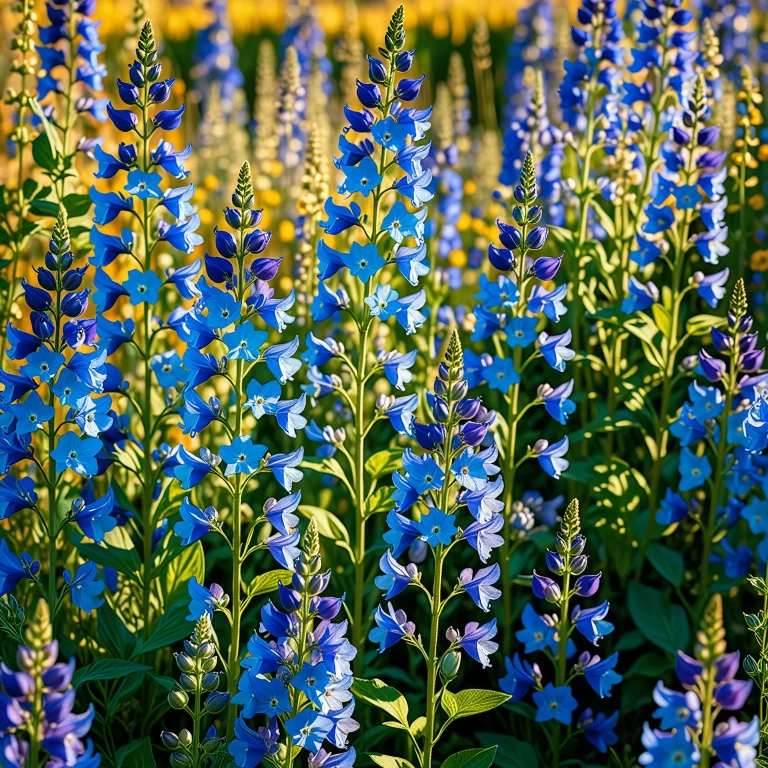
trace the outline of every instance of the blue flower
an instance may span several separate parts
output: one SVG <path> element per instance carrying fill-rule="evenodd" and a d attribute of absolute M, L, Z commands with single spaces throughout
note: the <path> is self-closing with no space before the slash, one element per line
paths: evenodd
<path fill-rule="evenodd" d="M 691 490 L 704 484 L 706 480 L 712 473 L 712 469 L 708 459 L 706 456 L 697 457 L 689 448 L 686 447 L 681 450 L 680 459 L 678 470 L 681 476 L 679 487 L 681 491 Z"/>
<path fill-rule="evenodd" d="M 41 383 L 46 383 L 52 380 L 58 373 L 65 361 L 65 356 L 60 353 L 52 351 L 47 347 L 41 347 L 40 349 L 26 356 L 26 364 L 20 368 L 21 373 L 29 377 L 36 377 L 40 379 Z"/>
<path fill-rule="evenodd" d="M 509 694 L 513 702 L 522 699 L 535 684 L 538 676 L 536 670 L 526 660 L 521 660 L 517 653 L 511 661 L 509 657 L 505 658 L 506 675 L 499 679 L 499 688 L 504 692 Z"/>
<path fill-rule="evenodd" d="M 618 742 L 618 737 L 614 731 L 618 720 L 618 711 L 613 713 L 608 719 L 602 712 L 594 716 L 591 709 L 587 708 L 582 714 L 577 723 L 577 727 L 583 730 L 585 739 L 601 753 L 606 753 L 609 747 Z"/>
<path fill-rule="evenodd" d="M 696 729 L 701 719 L 701 705 L 698 697 L 694 691 L 680 692 L 666 688 L 660 680 L 654 689 L 653 698 L 658 708 L 652 715 L 661 720 L 660 727 L 664 730 L 678 729 L 689 727 Z"/>
<path fill-rule="evenodd" d="M 349 270 L 351 275 L 358 277 L 362 283 L 366 283 L 378 273 L 378 272 L 386 263 L 379 253 L 378 248 L 373 244 L 362 245 L 358 243 L 353 243 L 349 254 L 342 254 L 343 263 Z"/>
<path fill-rule="evenodd" d="M 150 362 L 150 366 L 156 377 L 159 385 L 165 389 L 178 386 L 178 384 L 186 379 L 187 372 L 183 367 L 181 358 L 176 350 L 171 350 L 153 356 Z"/>
<path fill-rule="evenodd" d="M 390 602 L 386 613 L 382 610 L 381 606 L 377 606 L 374 618 L 376 625 L 369 633 L 369 638 L 371 642 L 379 644 L 379 654 L 383 652 L 404 637 L 413 635 L 415 631 L 415 625 L 407 620 L 405 612 L 401 610 L 395 610 Z M 5 543 L 0 542 L 0 548 Z"/>
<path fill-rule="evenodd" d="M 248 475 L 258 470 L 262 460 L 267 452 L 266 446 L 259 444 L 254 444 L 250 436 L 240 436 L 235 438 L 230 445 L 223 445 L 220 450 L 221 457 L 227 464 L 225 475 L 244 474 Z"/>
<path fill-rule="evenodd" d="M 333 721 L 319 712 L 308 707 L 295 716 L 285 721 L 284 726 L 287 733 L 291 738 L 293 745 L 306 749 L 310 752 L 317 752 L 333 726 Z"/>
<path fill-rule="evenodd" d="M 475 575 L 471 569 L 465 569 L 460 573 L 459 582 L 462 589 L 467 592 L 478 607 L 485 612 L 489 611 L 491 601 L 497 599 L 501 596 L 501 591 L 492 586 L 500 577 L 500 568 L 498 562 L 493 565 L 479 569 Z"/>
<path fill-rule="evenodd" d="M 69 586 L 72 602 L 87 615 L 104 604 L 104 599 L 98 596 L 105 590 L 103 582 L 96 581 L 97 573 L 97 565 L 92 562 L 86 562 L 78 567 L 73 579 L 69 569 L 63 572 L 64 581 Z"/>
<path fill-rule="evenodd" d="M 550 335 L 545 332 L 541 333 L 538 338 L 541 353 L 544 358 L 553 368 L 559 372 L 564 372 L 566 362 L 574 358 L 576 353 L 567 346 L 571 341 L 572 337 L 570 328 L 564 334 L 556 335 Z"/>
<path fill-rule="evenodd" d="M 251 361 L 257 360 L 260 355 L 260 347 L 267 341 L 268 335 L 265 331 L 256 330 L 250 322 L 244 322 L 233 330 L 225 334 L 222 339 L 228 350 L 227 358 L 231 360 L 241 359 Z"/>
<path fill-rule="evenodd" d="M 437 508 L 430 507 L 429 512 L 421 517 L 420 521 L 414 521 L 414 526 L 421 535 L 424 540 L 431 546 L 435 547 L 441 544 L 448 546 L 451 542 L 453 536 L 457 533 L 457 529 L 454 523 L 455 519 L 455 515 L 446 514 Z"/>
<path fill-rule="evenodd" d="M 190 613 L 187 617 L 187 621 L 196 621 L 207 613 L 211 618 L 215 609 L 226 606 L 228 599 L 223 590 L 218 584 L 213 584 L 208 588 L 198 582 L 196 577 L 192 576 L 188 583 L 188 591 L 190 599 L 189 606 Z"/>
<path fill-rule="evenodd" d="M 672 766 L 683 768 L 692 768 L 699 763 L 700 753 L 698 749 L 691 740 L 686 729 L 681 728 L 673 733 L 668 733 L 657 730 L 652 730 L 646 722 L 642 737 L 642 743 L 646 750 L 639 758 L 643 765 Z"/>
<path fill-rule="evenodd" d="M 182 541 L 182 545 L 186 546 L 199 540 L 209 532 L 219 528 L 218 514 L 215 508 L 210 506 L 202 510 L 192 504 L 185 495 L 180 507 L 181 520 L 174 525 L 174 531 Z"/>
<path fill-rule="evenodd" d="M 536 331 L 537 321 L 536 317 L 514 317 L 508 322 L 505 328 L 507 344 L 512 348 L 519 347 L 525 348 L 534 342 L 537 337 Z"/>
<path fill-rule="evenodd" d="M 365 298 L 365 302 L 370 308 L 371 316 L 377 317 L 382 321 L 386 320 L 397 313 L 402 307 L 398 301 L 399 294 L 388 285 L 384 286 L 378 285 L 371 296 Z"/>
<path fill-rule="evenodd" d="M 688 505 L 684 499 L 678 494 L 667 488 L 664 497 L 660 503 L 660 510 L 656 515 L 656 521 L 663 525 L 668 525 L 679 522 L 687 517 L 688 513 Z"/>
<path fill-rule="evenodd" d="M 68 468 L 81 475 L 90 476 L 98 474 L 98 465 L 95 457 L 103 447 L 100 439 L 89 437 L 80 438 L 73 432 L 67 432 L 60 437 L 54 449 L 51 453 L 51 457 L 55 460 L 57 472 L 63 472 Z"/>
<path fill-rule="evenodd" d="M 569 463 L 564 457 L 567 453 L 569 448 L 569 438 L 566 436 L 554 444 L 550 445 L 546 441 L 542 441 L 544 444 L 543 448 L 537 452 L 536 456 L 542 469 L 548 474 L 556 479 L 560 478 L 561 473 L 567 470 Z"/>
<path fill-rule="evenodd" d="M 393 205 L 382 223 L 382 231 L 386 231 L 395 242 L 399 244 L 407 237 L 414 237 L 420 242 L 424 236 L 424 223 L 427 213 L 425 208 L 416 213 L 409 213 L 402 201 L 398 200 Z"/>
<path fill-rule="evenodd" d="M 130 301 L 134 305 L 139 305 L 143 303 L 155 304 L 159 298 L 159 290 L 163 283 L 161 279 L 152 271 L 143 272 L 139 270 L 130 270 L 124 286 Z"/>
<path fill-rule="evenodd" d="M 297 468 L 302 462 L 304 455 L 304 448 L 302 446 L 297 449 L 287 454 L 277 454 L 270 456 L 265 466 L 271 470 L 274 476 L 281 485 L 290 493 L 294 482 L 300 482 L 304 474 Z"/>
<path fill-rule="evenodd" d="M 13 415 L 16 420 L 15 431 L 17 435 L 26 435 L 45 428 L 45 424 L 54 417 L 55 409 L 45 404 L 37 391 L 32 391 L 23 402 L 7 406 L 7 410 Z"/>
<path fill-rule="evenodd" d="M 613 631 L 614 627 L 611 623 L 605 620 L 609 609 L 609 603 L 606 601 L 600 605 L 589 609 L 582 609 L 577 606 L 574 609 L 571 617 L 575 624 L 577 630 L 595 645 L 597 645 L 599 640 Z"/>
<path fill-rule="evenodd" d="M 232 697 L 232 702 L 243 707 L 241 714 L 242 717 L 250 718 L 258 714 L 264 714 L 270 717 L 276 717 L 291 711 L 290 693 L 286 684 L 276 677 L 271 679 L 255 673 L 251 668 L 239 678 L 238 685 L 238 693 Z"/>
<path fill-rule="evenodd" d="M 342 165 L 341 168 L 345 176 L 345 181 L 339 188 L 339 192 L 343 194 L 359 193 L 367 198 L 373 189 L 379 186 L 383 179 L 374 160 L 369 157 L 365 157 L 356 165 Z"/>
<path fill-rule="evenodd" d="M 159 199 L 163 197 L 163 192 L 158 185 L 162 180 L 161 174 L 154 172 L 147 173 L 139 170 L 131 170 L 127 176 L 127 182 L 124 188 L 127 192 L 141 200 L 155 199 Z"/>
<path fill-rule="evenodd" d="M 574 385 L 574 380 L 572 379 L 564 383 L 553 389 L 547 385 L 543 385 L 539 391 L 546 410 L 556 421 L 563 425 L 567 422 L 569 415 L 576 411 L 576 404 L 569 398 L 573 391 Z"/>
<path fill-rule="evenodd" d="M 84 534 L 98 543 L 103 542 L 105 534 L 117 527 L 117 518 L 110 516 L 115 504 L 114 491 L 110 488 L 106 495 L 87 504 L 82 503 L 73 505 L 74 514 L 72 519 L 79 525 Z"/>
<path fill-rule="evenodd" d="M 573 717 L 573 713 L 578 704 L 571 692 L 571 686 L 555 687 L 552 683 L 548 683 L 543 690 L 534 692 L 533 699 L 537 707 L 537 712 L 535 718 L 535 722 L 545 722 L 553 720 L 559 721 L 565 725 L 570 725 Z"/>
<path fill-rule="evenodd" d="M 20 558 L 11 552 L 5 539 L 0 539 L 0 595 L 6 595 L 13 591 L 21 580 L 30 579 L 39 571 L 39 563 L 32 560 L 28 553 L 23 553 Z"/>
<path fill-rule="evenodd" d="M 372 125 L 370 131 L 375 142 L 386 149 L 393 152 L 398 152 L 405 149 L 410 131 L 409 126 L 399 124 L 394 121 L 392 117 L 388 117 L 383 120 L 378 121 Z"/>
<path fill-rule="evenodd" d="M 330 196 L 326 201 L 324 208 L 328 220 L 319 223 L 328 235 L 336 235 L 341 233 L 352 227 L 360 224 L 361 210 L 359 204 L 352 202 L 349 208 L 335 204 Z"/>
<path fill-rule="evenodd" d="M 598 656 L 592 657 L 589 662 L 584 668 L 584 676 L 589 684 L 601 697 L 610 696 L 611 687 L 622 681 L 622 676 L 616 673 L 614 669 L 618 661 L 618 653 L 615 652 L 602 661 Z"/>
<path fill-rule="evenodd" d="M 639 311 L 646 310 L 658 301 L 659 295 L 658 289 L 653 282 L 643 283 L 639 282 L 633 274 L 629 280 L 629 296 L 622 301 L 621 308 L 622 312 L 629 314 Z"/>
<path fill-rule="evenodd" d="M 488 384 L 491 389 L 495 389 L 504 393 L 508 392 L 513 385 L 520 383 L 520 377 L 515 369 L 513 361 L 509 358 L 504 358 L 496 357 L 491 364 L 482 369 L 482 377 Z"/>
<path fill-rule="evenodd" d="M 491 639 L 497 634 L 497 619 L 493 619 L 485 625 L 470 621 L 465 627 L 464 635 L 458 641 L 459 646 L 472 658 L 479 662 L 483 668 L 491 666 L 490 656 L 498 650 L 498 644 Z"/>
<path fill-rule="evenodd" d="M 385 598 L 389 600 L 402 592 L 409 584 L 413 583 L 417 572 L 416 566 L 411 562 L 406 566 L 401 566 L 392 556 L 391 550 L 387 550 L 378 562 L 383 575 L 377 576 L 375 580 L 376 586 L 386 593 Z"/>

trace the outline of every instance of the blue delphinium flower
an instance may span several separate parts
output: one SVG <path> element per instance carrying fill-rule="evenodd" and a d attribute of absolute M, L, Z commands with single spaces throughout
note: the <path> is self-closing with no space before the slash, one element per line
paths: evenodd
<path fill-rule="evenodd" d="M 147 21 L 141 30 L 136 55 L 125 82 L 118 80 L 118 95 L 126 109 L 108 103 L 107 112 L 117 130 L 127 135 L 114 155 L 99 147 L 95 151 L 98 179 L 122 178 L 122 191 L 102 192 L 91 186 L 95 223 L 90 236 L 95 251 L 90 260 L 95 269 L 93 300 L 99 315 L 96 325 L 101 344 L 112 353 L 123 345 L 136 353 L 139 383 L 128 388 L 119 376 L 115 394 L 126 402 L 128 416 L 141 426 L 137 434 L 130 428 L 120 438 L 128 441 L 133 456 L 132 464 L 124 450 L 115 461 L 137 475 L 140 486 L 143 585 L 142 614 L 146 633 L 151 627 L 154 551 L 165 529 L 157 528 L 155 515 L 158 466 L 163 457 L 156 450 L 177 398 L 183 370 L 171 357 L 161 357 L 170 351 L 167 332 L 173 325 L 173 314 L 166 325 L 155 315 L 155 305 L 178 292 L 187 300 L 195 295 L 192 279 L 201 267 L 199 261 L 160 273 L 157 252 L 168 247 L 189 255 L 203 240 L 196 232 L 200 222 L 190 203 L 195 186 L 165 187 L 166 177 L 184 179 L 183 159 L 189 157 L 189 150 L 176 151 L 161 135 L 179 127 L 185 107 L 168 108 L 166 103 L 172 96 L 174 80 L 163 80 L 152 25 Z M 102 314 L 117 302 L 125 301 L 134 307 L 134 318 L 118 328 Z M 118 236 L 99 229 L 120 218 L 133 223 L 135 230 L 126 229 Z M 120 284 L 109 275 L 114 263 L 132 266 Z M 166 404 L 158 403 L 153 393 L 158 389 L 166 394 Z"/>
<path fill-rule="evenodd" d="M 197 302 L 174 322 L 181 339 L 188 344 L 182 358 L 187 380 L 182 392 L 182 427 L 206 440 L 216 426 L 223 426 L 226 435 L 214 453 L 209 442 L 198 457 L 182 449 L 168 458 L 165 471 L 180 480 L 183 489 L 191 489 L 203 480 L 216 478 L 231 502 L 227 534 L 212 506 L 203 512 L 185 499 L 181 508 L 181 521 L 173 529 L 187 546 L 211 532 L 222 536 L 232 552 L 233 578 L 229 611 L 233 624 L 228 663 L 236 666 L 240 650 L 240 620 L 249 601 L 242 596 L 242 568 L 247 558 L 257 550 L 268 550 L 282 567 L 291 569 L 298 552 L 298 517 L 293 513 L 299 505 L 300 493 L 292 488 L 303 476 L 298 468 L 303 456 L 303 446 L 287 454 L 270 452 L 262 440 L 270 443 L 268 421 L 292 439 L 308 422 L 302 414 L 307 397 L 286 398 L 288 386 L 300 363 L 292 356 L 298 349 L 298 339 L 278 345 L 264 327 L 274 326 L 275 308 L 287 301 L 276 297 L 270 284 L 282 260 L 263 255 L 272 233 L 258 229 L 262 211 L 255 210 L 250 166 L 246 163 L 241 167 L 231 206 L 224 211 L 229 229 L 215 229 L 216 256 L 205 255 L 207 277 L 201 276 L 195 284 Z M 267 500 L 255 523 L 245 527 L 242 506 L 247 484 L 258 475 L 273 478 L 290 496 Z M 259 543 L 252 543 L 256 523 L 269 522 L 275 531 Z M 283 311 L 278 331 L 287 330 L 295 318 Z M 221 403 L 222 388 L 214 385 L 226 382 L 229 386 L 228 407 Z M 230 678 L 230 694 L 236 691 L 236 678 Z M 229 733 L 235 727 L 231 716 Z"/>
<path fill-rule="evenodd" d="M 584 553 L 586 538 L 581 534 L 578 502 L 573 500 L 564 514 L 554 551 L 546 550 L 546 563 L 549 570 L 562 579 L 562 585 L 552 578 L 533 571 L 532 586 L 533 596 L 554 605 L 557 613 L 540 617 L 530 603 L 526 604 L 523 614 L 524 629 L 517 632 L 517 639 L 524 644 L 524 654 L 544 651 L 553 663 L 553 682 L 546 682 L 538 664 L 531 665 L 516 653 L 513 659 L 506 658 L 507 674 L 499 680 L 499 686 L 517 702 L 533 690 L 532 698 L 537 708 L 536 721 L 558 723 L 570 726 L 579 703 L 571 684 L 580 676 L 600 698 L 610 697 L 614 686 L 623 679 L 615 670 L 618 660 L 618 652 L 602 658 L 587 651 L 580 654 L 575 663 L 569 662 L 577 652 L 573 637 L 579 634 L 595 645 L 613 630 L 613 625 L 607 621 L 608 602 L 591 609 L 572 605 L 573 599 L 593 597 L 600 588 L 601 574 L 587 575 L 588 558 Z M 575 724 L 576 730 L 583 733 L 588 742 L 603 753 L 617 740 L 613 731 L 617 717 L 599 714 L 596 719 L 592 709 L 585 709 Z M 557 761 L 560 753 L 557 733 L 554 738 Z"/>
<path fill-rule="evenodd" d="M 454 331 L 449 342 L 445 361 L 440 363 L 434 389 L 427 397 L 433 419 L 432 423 L 413 422 L 416 439 L 425 452 L 419 456 L 407 449 L 403 455 L 403 473 L 394 472 L 394 507 L 387 516 L 388 530 L 383 539 L 390 547 L 379 561 L 382 573 L 375 581 L 388 601 L 409 587 L 415 587 L 429 594 L 432 614 L 430 634 L 426 648 L 403 612 L 394 609 L 390 602 L 387 612 L 379 605 L 375 615 L 376 626 L 368 636 L 382 652 L 401 639 L 419 649 L 427 664 L 426 701 L 426 726 L 423 733 L 423 765 L 427 766 L 438 736 L 435 707 L 438 695 L 444 701 L 454 695 L 446 687 L 457 676 L 462 650 L 485 667 L 498 646 L 493 639 L 497 632 L 495 619 L 482 625 L 474 621 L 466 624 L 463 635 L 452 627 L 447 630 L 448 650 L 438 653 L 438 620 L 448 602 L 465 592 L 484 613 L 501 593 L 494 585 L 501 575 L 498 564 L 486 565 L 493 550 L 504 542 L 499 534 L 504 524 L 503 514 L 492 506 L 484 507 L 481 502 L 482 494 L 495 494 L 499 469 L 494 464 L 497 453 L 496 446 L 483 450 L 479 447 L 495 415 L 486 410 L 479 399 L 467 398 L 468 385 L 464 377 L 463 356 L 458 334 Z M 451 594 L 443 595 L 444 569 L 450 561 L 449 552 L 464 542 L 474 549 L 484 566 L 475 571 L 471 568 L 462 569 Z M 415 562 L 403 567 L 398 561 L 405 551 L 425 542 L 433 559 L 434 577 L 431 591 L 422 584 L 421 574 Z M 469 512 L 469 525 L 462 522 L 463 507 Z M 443 687 L 437 690 L 438 673 Z"/>
<path fill-rule="evenodd" d="M 78 475 L 88 477 L 102 475 L 109 463 L 110 445 L 102 436 L 112 427 L 114 419 L 109 392 L 111 385 L 106 362 L 107 352 L 96 347 L 96 319 L 87 316 L 90 290 L 80 288 L 89 265 L 76 266 L 76 257 L 72 250 L 66 215 L 63 206 L 59 212 L 42 266 L 36 269 L 37 287 L 22 279 L 23 296 L 30 312 L 32 334 L 8 324 L 8 358 L 19 366 L 19 375 L 2 373 L 5 389 L 0 396 L 4 418 L 2 426 L 4 440 L 0 440 L 0 461 L 5 477 L 3 483 L 6 517 L 27 508 L 36 512 L 48 539 L 48 587 L 46 592 L 52 614 L 68 588 L 60 594 L 57 588 L 57 563 L 61 533 L 67 524 L 76 522 L 87 536 L 97 539 L 114 525 L 107 523 L 97 529 L 77 513 L 86 503 L 76 494 L 69 513 L 62 521 L 58 507 L 65 483 Z M 18 481 L 9 470 L 27 472 L 33 461 L 38 471 Z M 92 581 L 97 569 L 92 562 L 80 566 Z M 102 603 L 75 602 L 87 612 Z M 35 492 L 34 476 L 39 488 L 45 486 L 46 494 Z"/>
<path fill-rule="evenodd" d="M 229 752 L 238 768 L 249 768 L 280 749 L 292 760 L 306 750 L 309 765 L 323 765 L 332 748 L 345 751 L 348 747 L 348 735 L 360 727 L 353 717 L 355 701 L 350 689 L 353 681 L 350 664 L 358 651 L 345 637 L 348 621 L 333 622 L 342 608 L 343 598 L 322 597 L 330 582 L 330 571 L 323 572 L 316 522 L 312 520 L 304 537 L 303 546 L 292 563 L 293 575 L 289 583 L 279 583 L 280 611 L 270 600 L 262 610 L 260 627 L 248 643 L 248 655 L 239 663 L 242 670 L 233 700 L 241 709 L 234 728 L 235 739 L 229 744 Z M 251 728 L 247 722 L 258 716 L 268 725 Z M 350 761 L 338 765 L 353 765 L 355 752 L 352 748 L 348 750 Z"/>
<path fill-rule="evenodd" d="M 26 631 L 26 643 L 18 647 L 16 655 L 17 672 L 3 662 L 0 672 L 0 698 L 2 698 L 4 715 L 0 722 L 0 748 L 7 764 L 17 766 L 40 764 L 78 766 L 82 768 L 99 768 L 100 755 L 94 752 L 92 741 L 82 742 L 96 717 L 92 703 L 84 712 L 74 713 L 75 691 L 72 685 L 75 663 L 74 657 L 67 662 L 58 662 L 59 649 L 58 642 L 52 638 L 52 625 L 46 602 L 41 599 Z"/>
<path fill-rule="evenodd" d="M 661 721 L 659 729 L 652 728 L 648 722 L 644 727 L 642 743 L 646 751 L 638 759 L 642 766 L 665 765 L 698 765 L 704 752 L 711 764 L 724 765 L 735 760 L 736 764 L 752 765 L 757 752 L 754 748 L 760 741 L 758 716 L 746 722 L 731 716 L 728 721 L 716 724 L 716 719 L 721 712 L 742 712 L 753 686 L 752 680 L 736 680 L 740 667 L 740 652 L 727 653 L 724 637 L 722 597 L 718 592 L 711 597 L 702 619 L 693 658 L 678 650 L 675 673 L 683 692 L 667 688 L 661 681 L 656 685 L 653 696 L 658 708 L 652 715 Z M 734 743 L 739 740 L 738 757 L 734 758 Z"/>
<path fill-rule="evenodd" d="M 570 348 L 571 330 L 552 335 L 543 330 L 536 335 L 542 319 L 558 324 L 567 311 L 564 301 L 567 285 L 552 286 L 552 282 L 559 271 L 563 257 L 536 256 L 548 239 L 549 229 L 542 223 L 543 209 L 537 204 L 538 190 L 532 152 L 528 151 L 523 162 L 519 183 L 514 190 L 515 206 L 512 211 L 513 224 L 498 221 L 500 247 L 490 243 L 488 253 L 490 265 L 502 273 L 493 281 L 481 273 L 474 312 L 475 324 L 472 341 L 494 340 L 495 357 L 485 352 L 478 360 L 479 375 L 473 386 L 482 382 L 501 393 L 505 407 L 500 430 L 496 432 L 503 458 L 505 537 L 501 555 L 502 589 L 508 601 L 511 589 L 509 561 L 513 551 L 512 541 L 521 529 L 514 526 L 515 476 L 524 461 L 535 458 L 546 473 L 557 479 L 569 464 L 565 457 L 569 444 L 567 436 L 552 445 L 542 438 L 524 452 L 519 451 L 517 440 L 520 418 L 533 407 L 541 405 L 550 416 L 563 425 L 576 406 L 569 398 L 573 388 L 572 380 L 556 387 L 543 382 L 534 393 L 527 394 L 521 373 L 541 359 L 560 374 L 575 354 Z M 511 650 L 512 628 L 511 605 L 505 601 L 505 641 L 507 650 Z"/>

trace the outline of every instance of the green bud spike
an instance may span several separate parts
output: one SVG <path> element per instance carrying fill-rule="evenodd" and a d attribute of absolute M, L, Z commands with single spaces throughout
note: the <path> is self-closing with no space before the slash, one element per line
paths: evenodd
<path fill-rule="evenodd" d="M 524 159 L 521 173 L 520 184 L 526 197 L 526 200 L 529 204 L 534 202 L 538 196 L 535 165 L 532 152 L 529 149 Z"/>
<path fill-rule="evenodd" d="M 385 35 L 385 49 L 391 53 L 397 53 L 403 49 L 405 42 L 404 17 L 404 6 L 400 5 L 394 12 Z"/>
<path fill-rule="evenodd" d="M 48 605 L 45 600 L 40 599 L 37 604 L 34 614 L 27 628 L 25 633 L 27 644 L 35 650 L 41 650 L 52 641 L 52 625 L 50 619 L 50 614 Z"/>
<path fill-rule="evenodd" d="M 450 338 L 446 354 L 446 363 L 450 372 L 460 371 L 463 367 L 463 350 L 459 335 L 458 330 L 454 329 Z"/>
<path fill-rule="evenodd" d="M 303 550 L 309 558 L 314 558 L 318 556 L 320 552 L 320 544 L 317 524 L 314 518 L 312 518 L 304 535 L 303 542 Z"/>
<path fill-rule="evenodd" d="M 17 644 L 24 644 L 24 638 L 22 632 L 25 619 L 25 615 L 15 598 L 11 594 L 0 599 L 0 632 L 3 632 L 13 639 Z"/>
<path fill-rule="evenodd" d="M 747 314 L 748 308 L 747 296 L 743 279 L 739 278 L 734 287 L 729 307 L 729 311 L 736 319 L 737 323 Z"/>
<path fill-rule="evenodd" d="M 580 534 L 580 522 L 579 503 L 578 499 L 573 499 L 569 504 L 562 519 L 561 528 L 561 532 L 569 546 L 572 541 Z"/>
<path fill-rule="evenodd" d="M 193 642 L 199 645 L 211 639 L 212 631 L 210 617 L 208 613 L 204 613 L 197 621 L 195 626 L 195 630 L 193 638 Z"/>
<path fill-rule="evenodd" d="M 707 665 L 713 665 L 715 660 L 725 652 L 726 648 L 722 598 L 721 594 L 716 593 L 711 598 L 706 606 L 699 630 L 697 634 L 697 643 L 695 649 L 696 657 Z"/>
<path fill-rule="evenodd" d="M 239 206 L 246 208 L 250 206 L 253 196 L 253 185 L 250 165 L 246 160 L 240 168 L 236 185 L 235 197 Z"/>
<path fill-rule="evenodd" d="M 138 47 L 141 52 L 151 52 L 155 50 L 156 46 L 154 32 L 152 24 L 150 20 L 146 20 L 143 25 L 139 36 Z"/>

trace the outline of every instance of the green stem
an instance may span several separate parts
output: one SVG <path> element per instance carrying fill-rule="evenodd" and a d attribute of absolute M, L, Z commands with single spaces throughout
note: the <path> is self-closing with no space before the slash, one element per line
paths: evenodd
<path fill-rule="evenodd" d="M 436 712 L 435 687 L 438 670 L 437 642 L 438 644 L 441 595 L 443 545 L 439 545 L 435 551 L 435 564 L 432 595 L 432 610 L 428 656 L 426 699 L 426 721 L 424 733 L 424 744 L 422 762 L 422 768 L 432 768 L 432 753 L 434 745 Z"/>

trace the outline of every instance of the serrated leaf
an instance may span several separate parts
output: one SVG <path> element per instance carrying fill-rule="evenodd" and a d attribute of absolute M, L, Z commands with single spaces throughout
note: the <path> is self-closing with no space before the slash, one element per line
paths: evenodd
<path fill-rule="evenodd" d="M 536 754 L 531 744 L 519 740 L 507 735 L 495 733 L 481 732 L 476 735 L 481 744 L 488 747 L 496 746 L 497 750 L 494 759 L 494 764 L 502 768 L 538 768 L 538 763 Z"/>
<path fill-rule="evenodd" d="M 650 642 L 671 654 L 675 654 L 680 649 L 687 647 L 690 631 L 686 614 L 682 607 L 672 604 L 660 591 L 637 582 L 630 582 L 628 590 L 628 606 L 630 614 L 636 626 Z"/>
<path fill-rule="evenodd" d="M 75 688 L 92 681 L 99 680 L 111 680 L 150 670 L 151 667 L 128 660 L 120 659 L 100 659 L 79 669 L 73 674 L 72 683 Z"/>
<path fill-rule="evenodd" d="M 255 579 L 248 584 L 246 590 L 249 599 L 263 594 L 270 593 L 278 588 L 278 583 L 282 581 L 286 585 L 290 583 L 292 576 L 292 572 L 284 569 L 278 569 L 257 575 Z"/>
<path fill-rule="evenodd" d="M 496 745 L 485 748 L 480 748 L 464 750 L 453 755 L 446 759 L 442 764 L 442 768 L 489 768 L 493 763 L 497 749 Z"/>
<path fill-rule="evenodd" d="M 297 510 L 302 516 L 309 520 L 314 519 L 317 525 L 320 536 L 336 541 L 342 541 L 349 545 L 350 540 L 349 535 L 343 523 L 332 513 L 322 508 L 309 505 L 300 505 Z"/>
<path fill-rule="evenodd" d="M 393 717 L 407 728 L 409 727 L 408 716 L 409 712 L 407 700 L 400 692 L 376 678 L 368 680 L 355 678 L 351 690 L 355 697 L 382 710 Z"/>
<path fill-rule="evenodd" d="M 647 554 L 648 560 L 655 569 L 668 581 L 675 586 L 679 586 L 683 583 L 685 568 L 683 556 L 679 552 L 668 547 L 658 542 L 652 542 L 647 549 Z"/>
<path fill-rule="evenodd" d="M 401 468 L 402 466 L 402 449 L 398 448 L 388 448 L 373 454 L 365 463 L 365 472 L 374 479 L 387 475 Z"/>

